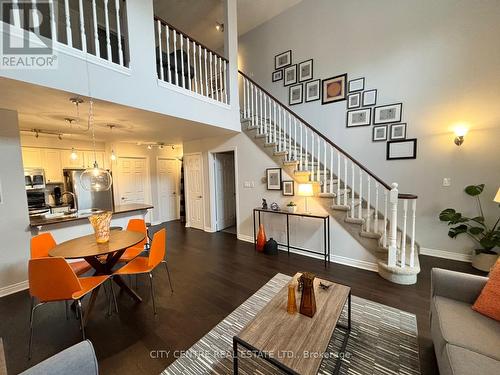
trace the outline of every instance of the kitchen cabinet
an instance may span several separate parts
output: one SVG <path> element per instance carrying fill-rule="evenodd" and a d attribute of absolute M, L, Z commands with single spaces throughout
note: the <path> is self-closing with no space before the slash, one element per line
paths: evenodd
<path fill-rule="evenodd" d="M 38 148 L 24 147 L 22 149 L 22 154 L 23 164 L 24 168 L 39 168 L 43 166 L 42 159 L 42 149 Z"/>
<path fill-rule="evenodd" d="M 46 181 L 48 183 L 62 183 L 63 179 L 62 167 L 61 160 L 61 150 L 55 149 L 41 149 L 42 156 L 42 165 L 44 169 Z"/>

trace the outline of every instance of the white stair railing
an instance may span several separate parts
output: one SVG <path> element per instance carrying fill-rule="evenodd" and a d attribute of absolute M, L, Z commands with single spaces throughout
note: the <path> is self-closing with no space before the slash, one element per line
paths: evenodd
<path fill-rule="evenodd" d="M 348 211 L 346 221 L 362 224 L 361 235 L 379 240 L 379 245 L 388 251 L 387 264 L 391 267 L 413 267 L 415 258 L 415 226 L 416 196 L 408 194 L 399 194 L 397 183 L 387 184 L 313 127 L 242 72 L 240 73 L 242 92 L 242 115 L 251 125 L 265 123 L 259 127 L 259 134 L 265 134 L 267 142 L 274 143 L 276 152 L 287 151 L 284 161 L 296 161 L 296 170 L 309 172 L 309 180 L 320 185 L 320 193 L 333 197 L 333 208 Z M 272 103 L 268 110 L 253 106 L 249 98 L 258 97 L 260 101 Z M 383 195 L 383 213 L 379 202 Z M 398 228 L 401 228 L 400 235 L 398 244 Z M 409 216 L 413 222 L 408 225 Z"/>

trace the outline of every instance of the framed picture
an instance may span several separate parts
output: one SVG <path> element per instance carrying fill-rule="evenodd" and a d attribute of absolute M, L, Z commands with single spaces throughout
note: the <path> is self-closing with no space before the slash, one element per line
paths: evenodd
<path fill-rule="evenodd" d="M 298 69 L 299 73 L 299 77 L 298 81 L 301 82 L 309 80 L 313 78 L 313 60 L 311 59 L 300 63 Z"/>
<path fill-rule="evenodd" d="M 326 79 L 322 81 L 322 104 L 328 104 L 347 99 L 346 98 L 347 73 Z"/>
<path fill-rule="evenodd" d="M 361 93 L 355 93 L 353 94 L 349 94 L 347 98 L 347 108 L 349 109 L 356 108 L 360 107 L 361 103 Z"/>
<path fill-rule="evenodd" d="M 290 106 L 298 104 L 301 104 L 303 101 L 303 84 L 298 84 L 289 87 L 289 104 Z"/>
<path fill-rule="evenodd" d="M 279 71 L 274 71 L 272 74 L 272 82 L 276 82 L 282 80 L 283 78 L 283 70 L 277 70 Z"/>
<path fill-rule="evenodd" d="M 364 78 L 358 78 L 360 79 L 350 80 L 348 86 L 349 92 L 355 92 L 364 90 L 364 86 L 365 80 Z"/>
<path fill-rule="evenodd" d="M 406 137 L 406 123 L 402 123 L 398 124 L 394 124 L 390 125 L 390 140 L 396 140 L 405 139 Z"/>
<path fill-rule="evenodd" d="M 281 184 L 282 172 L 281 168 L 268 168 L 267 170 L 266 168 L 267 186 L 267 190 L 281 190 Z"/>
<path fill-rule="evenodd" d="M 292 52 L 293 51 L 289 50 L 287 51 L 279 54 L 275 56 L 275 70 L 277 70 L 286 66 L 290 65 L 292 60 Z"/>
<path fill-rule="evenodd" d="M 416 159 L 417 152 L 417 139 L 406 139 L 408 140 L 387 141 L 387 151 L 386 160 Z"/>
<path fill-rule="evenodd" d="M 282 194 L 284 196 L 294 196 L 294 181 L 292 180 L 286 180 L 282 182 L 283 187 Z"/>
<path fill-rule="evenodd" d="M 295 64 L 293 65 L 285 68 L 284 71 L 284 86 L 288 86 L 297 83 L 297 65 Z"/>
<path fill-rule="evenodd" d="M 370 90 L 363 92 L 362 106 L 369 106 L 376 105 L 377 97 L 377 90 L 375 89 L 371 90 Z"/>
<path fill-rule="evenodd" d="M 370 126 L 371 114 L 371 108 L 367 108 L 365 109 L 361 109 L 357 110 L 347 111 L 346 127 Z"/>
<path fill-rule="evenodd" d="M 378 126 L 374 126 L 373 128 L 372 141 L 374 142 L 387 141 L 387 125 L 380 125 Z"/>
<path fill-rule="evenodd" d="M 305 102 L 310 102 L 315 101 L 320 99 L 320 80 L 318 79 L 319 80 L 315 80 L 305 83 Z"/>
<path fill-rule="evenodd" d="M 402 113 L 402 103 L 394 104 L 376 107 L 374 109 L 374 118 L 373 120 L 374 124 L 378 124 L 391 123 L 400 122 Z"/>

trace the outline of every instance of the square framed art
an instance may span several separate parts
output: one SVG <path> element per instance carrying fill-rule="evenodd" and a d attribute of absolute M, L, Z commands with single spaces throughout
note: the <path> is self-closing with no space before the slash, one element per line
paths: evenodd
<path fill-rule="evenodd" d="M 272 82 L 276 82 L 282 80 L 283 78 L 283 70 L 277 70 L 272 73 Z"/>
<path fill-rule="evenodd" d="M 395 104 L 380 106 L 374 108 L 374 116 L 373 120 L 374 124 L 394 123 L 401 122 L 402 110 L 402 103 L 397 103 Z"/>
<path fill-rule="evenodd" d="M 361 104 L 361 93 L 355 93 L 353 94 L 349 94 L 347 97 L 347 108 L 350 109 L 355 108 L 359 108 Z"/>
<path fill-rule="evenodd" d="M 300 82 L 306 81 L 312 79 L 313 77 L 313 59 L 312 59 L 299 63 L 298 70 L 299 75 L 298 80 Z"/>
<path fill-rule="evenodd" d="M 377 90 L 375 89 L 371 89 L 373 90 L 368 90 L 364 92 L 363 93 L 362 106 L 369 106 L 376 105 L 377 97 Z"/>
<path fill-rule="evenodd" d="M 391 160 L 416 159 L 417 153 L 417 139 L 406 139 L 408 140 L 387 141 L 387 149 L 386 160 Z"/>
<path fill-rule="evenodd" d="M 282 182 L 282 195 L 285 196 L 294 196 L 294 181 L 292 180 L 286 180 Z"/>
<path fill-rule="evenodd" d="M 290 65 L 292 61 L 292 52 L 293 51 L 289 50 L 275 56 L 275 70 L 277 70 L 286 66 Z"/>
<path fill-rule="evenodd" d="M 328 104 L 344 100 L 346 99 L 347 79 L 347 73 L 340 75 L 326 79 L 322 80 L 322 104 Z"/>
<path fill-rule="evenodd" d="M 284 71 L 284 86 L 288 86 L 297 83 L 297 65 L 295 64 L 293 65 L 285 68 Z"/>
<path fill-rule="evenodd" d="M 320 80 L 318 79 L 319 80 L 315 80 L 305 83 L 305 102 L 310 102 L 315 101 L 320 99 Z"/>
<path fill-rule="evenodd" d="M 365 79 L 363 78 L 358 78 L 360 79 L 351 80 L 349 81 L 348 86 L 348 90 L 349 92 L 353 92 L 362 91 L 364 88 L 365 83 Z"/>
<path fill-rule="evenodd" d="M 346 126 L 347 127 L 369 126 L 371 121 L 371 108 L 365 108 L 367 109 L 363 109 L 347 111 Z"/>
<path fill-rule="evenodd" d="M 390 125 L 390 140 L 396 140 L 405 139 L 406 137 L 406 123 L 402 123 L 398 124 L 394 124 Z"/>
<path fill-rule="evenodd" d="M 266 174 L 267 190 L 281 190 L 282 186 L 282 172 L 281 168 L 270 168 L 266 169 Z"/>
<path fill-rule="evenodd" d="M 303 102 L 303 84 L 298 84 L 289 87 L 289 104 L 290 106 L 300 104 Z"/>
<path fill-rule="evenodd" d="M 387 125 L 380 125 L 378 126 L 374 126 L 373 128 L 372 141 L 375 142 L 387 141 Z"/>

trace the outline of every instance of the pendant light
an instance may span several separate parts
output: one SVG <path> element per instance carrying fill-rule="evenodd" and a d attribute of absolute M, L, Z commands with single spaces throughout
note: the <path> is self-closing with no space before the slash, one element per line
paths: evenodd
<path fill-rule="evenodd" d="M 72 148 L 70 156 L 71 160 L 75 160 L 74 161 L 78 159 L 78 155 L 75 149 L 76 148 Z"/>
<path fill-rule="evenodd" d="M 111 155 L 110 158 L 112 162 L 116 161 L 116 156 L 113 148 L 111 151 Z M 109 124 L 107 125 L 110 129 L 110 133 L 112 133 L 113 129 L 116 126 L 113 124 Z"/>
<path fill-rule="evenodd" d="M 90 99 L 89 104 L 89 116 L 88 121 L 92 131 L 92 137 L 94 156 L 94 162 L 93 167 L 85 169 L 80 178 L 80 182 L 82 186 L 85 190 L 94 192 L 105 191 L 110 190 L 112 183 L 112 178 L 110 173 L 106 169 L 100 168 L 97 162 L 95 140 L 95 129 L 94 118 L 93 101 L 94 100 Z"/>

